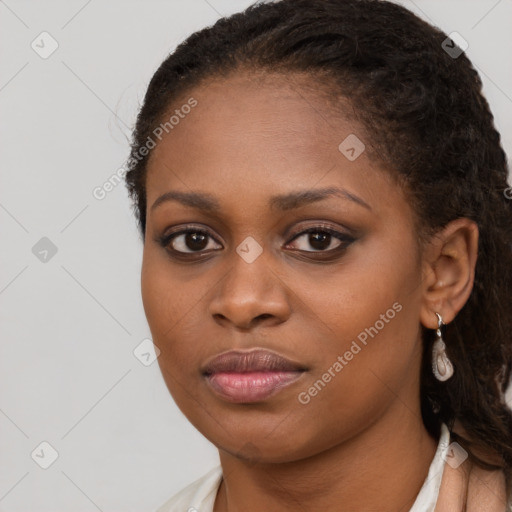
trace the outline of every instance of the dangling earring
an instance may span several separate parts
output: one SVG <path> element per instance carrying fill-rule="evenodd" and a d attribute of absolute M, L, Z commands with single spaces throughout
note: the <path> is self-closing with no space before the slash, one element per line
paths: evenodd
<path fill-rule="evenodd" d="M 432 372 L 439 381 L 446 381 L 453 375 L 454 369 L 450 360 L 446 353 L 446 346 L 441 336 L 441 326 L 444 325 L 441 315 L 435 313 L 438 318 L 437 338 L 433 346 L 432 355 Z"/>

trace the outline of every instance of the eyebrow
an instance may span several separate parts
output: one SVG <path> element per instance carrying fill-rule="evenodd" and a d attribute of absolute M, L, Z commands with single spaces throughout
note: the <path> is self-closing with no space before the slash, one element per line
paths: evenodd
<path fill-rule="evenodd" d="M 349 200 L 371 211 L 370 205 L 360 198 L 344 189 L 335 187 L 316 189 L 295 191 L 290 193 L 272 196 L 269 200 L 269 206 L 284 211 L 294 209 L 335 196 Z M 164 202 L 175 201 L 187 206 L 198 209 L 204 210 L 211 213 L 218 213 L 221 209 L 220 203 L 214 196 L 205 193 L 189 192 L 170 191 L 157 198 L 151 207 L 151 212 Z"/>

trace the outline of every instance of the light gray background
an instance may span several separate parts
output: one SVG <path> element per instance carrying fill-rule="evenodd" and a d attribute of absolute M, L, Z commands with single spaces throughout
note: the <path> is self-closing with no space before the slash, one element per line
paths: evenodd
<path fill-rule="evenodd" d="M 0 229 L 2 252 L 0 271 L 1 350 L 0 360 L 0 512 L 55 511 L 150 511 L 218 463 L 217 450 L 188 423 L 170 397 L 156 362 L 146 367 L 132 352 L 150 334 L 140 296 L 141 245 L 123 182 L 99 201 L 91 193 L 121 167 L 127 158 L 130 129 L 150 78 L 164 57 L 188 34 L 252 3 L 248 0 L 127 1 L 71 0 L 52 1 L 0 0 L 0 116 L 1 144 Z M 508 155 L 512 155 L 512 76 L 510 58 L 512 51 L 512 1 L 421 0 L 400 2 L 448 33 L 456 30 L 470 43 L 467 53 L 479 70 Z M 43 30 L 49 32 L 60 47 L 44 60 L 30 46 Z M 31 250 L 42 237 L 50 238 L 58 253 L 42 263 Z M 56 461 L 46 470 L 35 463 L 51 456 L 49 449 L 39 445 L 45 440 L 59 453 Z"/>

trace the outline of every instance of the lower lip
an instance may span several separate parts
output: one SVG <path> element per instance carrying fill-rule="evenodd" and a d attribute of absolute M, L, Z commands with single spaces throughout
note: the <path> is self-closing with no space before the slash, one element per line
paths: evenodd
<path fill-rule="evenodd" d="M 222 398 L 235 403 L 252 403 L 261 401 L 268 398 L 299 379 L 303 372 L 297 371 L 286 371 L 284 372 L 258 372 L 236 373 L 217 373 L 207 376 L 206 380 L 215 393 Z"/>

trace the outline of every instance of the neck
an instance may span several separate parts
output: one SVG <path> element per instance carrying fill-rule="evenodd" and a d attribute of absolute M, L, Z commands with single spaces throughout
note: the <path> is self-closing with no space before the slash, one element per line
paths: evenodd
<path fill-rule="evenodd" d="M 214 512 L 259 512 L 264 509 L 277 512 L 331 510 L 361 511 L 376 510 L 383 512 L 407 511 L 413 504 L 424 482 L 436 450 L 438 441 L 432 438 L 425 429 L 419 411 L 412 411 L 398 402 L 395 411 L 391 410 L 377 422 L 345 441 L 311 457 L 295 461 L 277 464 L 267 463 L 250 463 L 235 457 L 223 450 L 219 451 L 224 476 L 216 498 Z"/>

